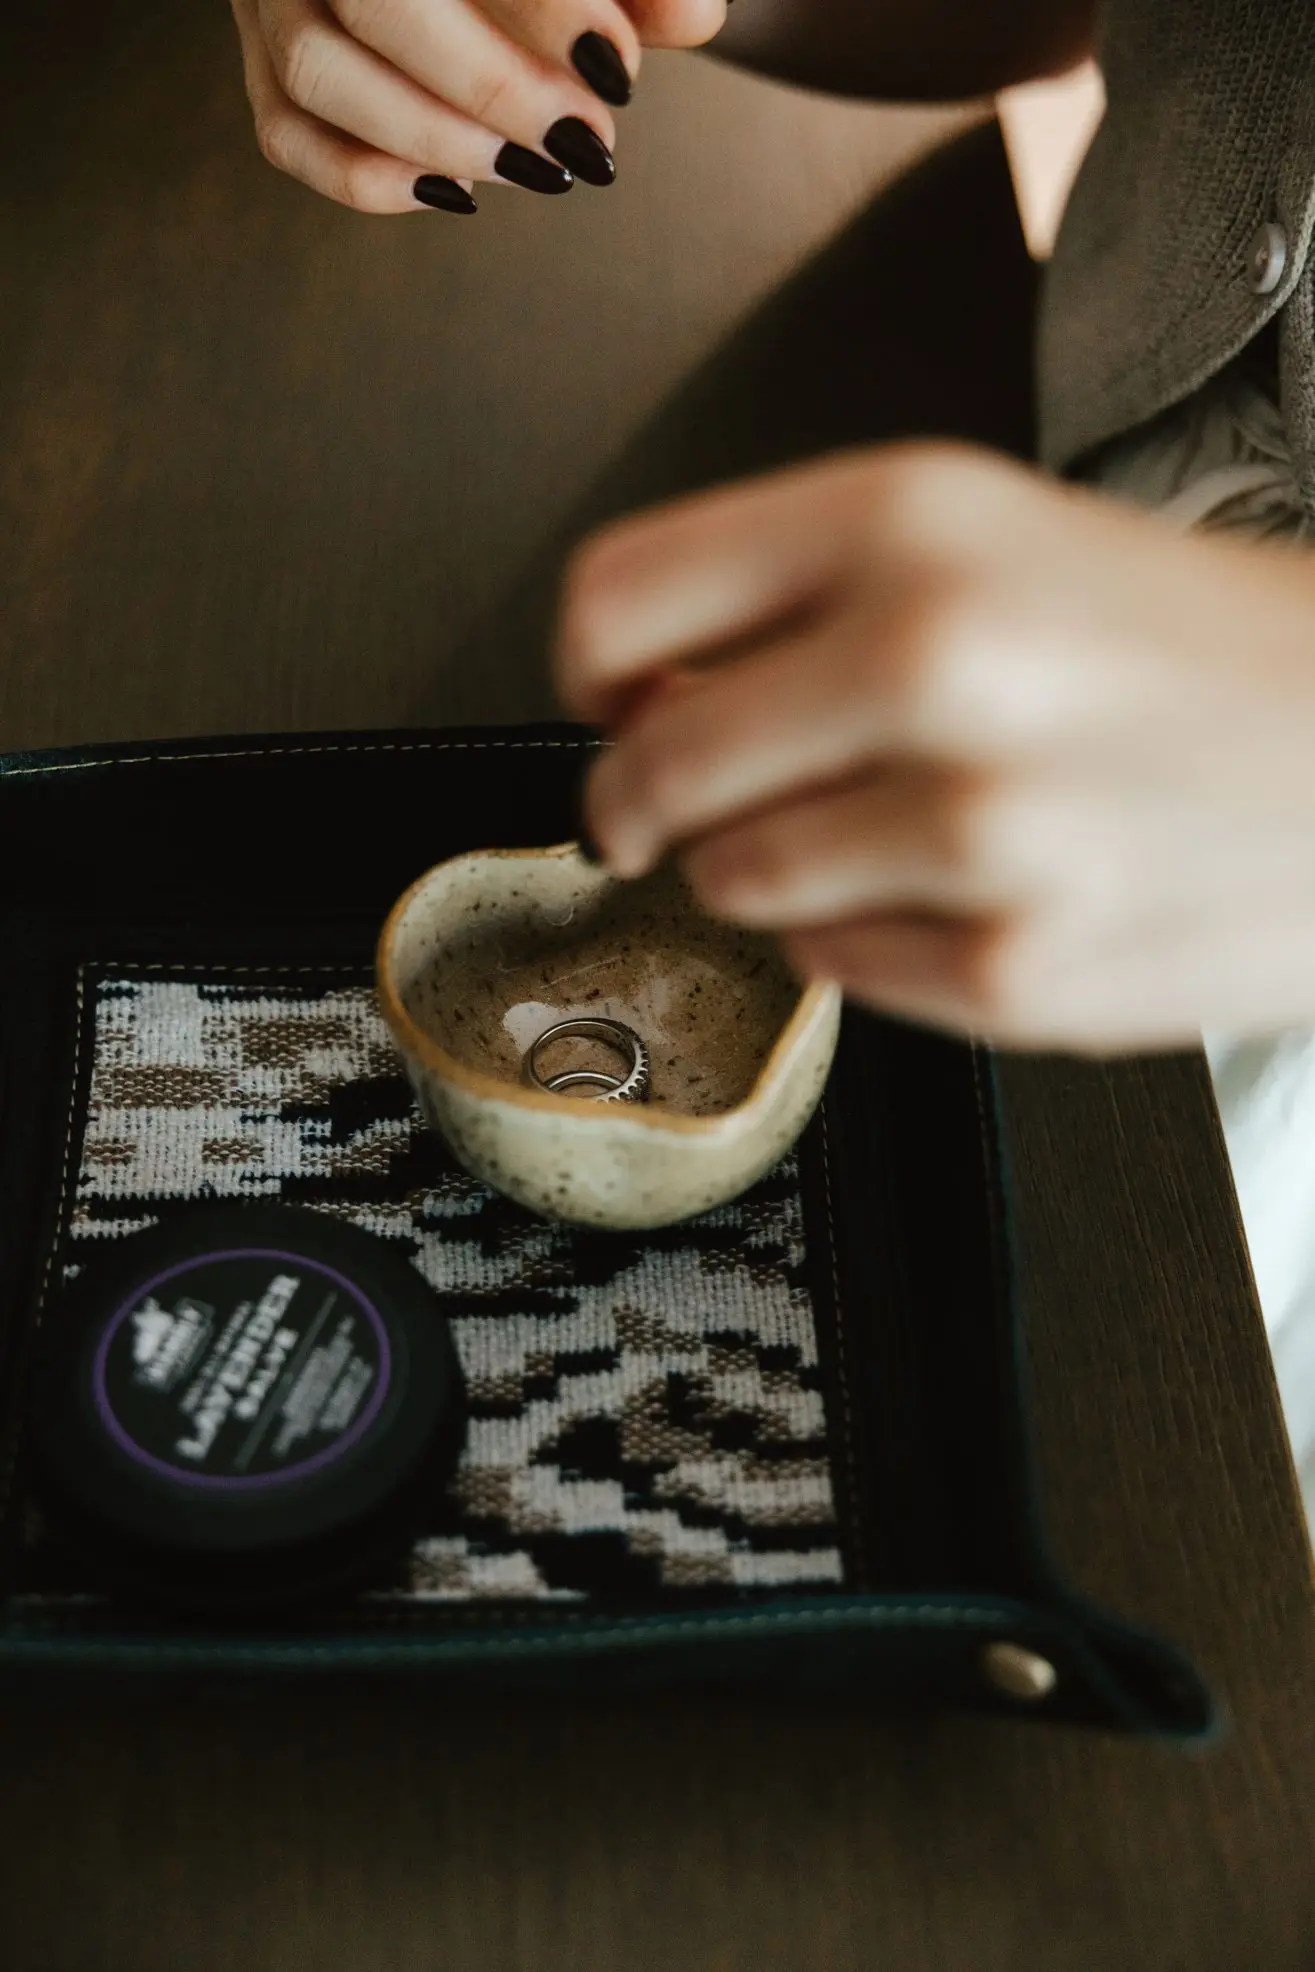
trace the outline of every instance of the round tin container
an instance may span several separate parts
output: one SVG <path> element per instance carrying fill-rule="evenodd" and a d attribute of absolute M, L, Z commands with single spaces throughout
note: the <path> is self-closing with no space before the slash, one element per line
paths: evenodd
<path fill-rule="evenodd" d="M 449 1326 L 436 1296 L 406 1259 L 383 1242 L 318 1213 L 283 1206 L 219 1206 L 190 1209 L 113 1247 L 75 1279 L 43 1326 L 35 1369 L 32 1448 L 43 1498 L 101 1579 L 184 1605 L 298 1601 L 348 1585 L 383 1567 L 440 1501 L 464 1436 L 464 1388 Z"/>

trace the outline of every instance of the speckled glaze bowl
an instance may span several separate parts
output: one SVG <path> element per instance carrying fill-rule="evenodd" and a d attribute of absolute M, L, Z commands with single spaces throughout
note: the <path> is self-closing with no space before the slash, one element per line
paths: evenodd
<path fill-rule="evenodd" d="M 596 1227 L 639 1228 L 670 1224 L 738 1196 L 777 1161 L 797 1138 L 819 1099 L 836 1045 L 841 997 L 831 986 L 800 987 L 770 939 L 709 919 L 670 866 L 636 882 L 618 883 L 567 845 L 542 850 L 478 852 L 453 859 L 425 874 L 397 903 L 381 935 L 376 963 L 380 1001 L 425 1115 L 471 1172 L 538 1213 Z M 556 1021 L 599 1015 L 626 1023 L 647 1041 L 653 1062 L 650 1101 L 622 1105 L 527 1086 L 522 1069 L 527 1049 Z M 554 1067 L 617 1069 L 616 1057 L 594 1040 L 555 1041 Z"/>

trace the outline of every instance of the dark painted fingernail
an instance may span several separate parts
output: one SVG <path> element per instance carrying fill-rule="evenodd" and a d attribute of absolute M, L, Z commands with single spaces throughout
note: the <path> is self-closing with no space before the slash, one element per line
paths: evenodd
<path fill-rule="evenodd" d="M 433 208 L 456 213 L 473 214 L 478 210 L 475 200 L 461 185 L 451 178 L 440 175 L 423 175 L 413 183 L 413 195 L 420 203 Z"/>
<path fill-rule="evenodd" d="M 577 842 L 578 853 L 583 861 L 594 867 L 601 867 L 604 861 L 602 853 L 587 826 L 582 821 Z"/>
<path fill-rule="evenodd" d="M 630 101 L 632 90 L 630 79 L 618 50 L 608 39 L 593 30 L 580 35 L 572 47 L 572 61 L 578 73 L 602 100 L 613 106 L 624 106 Z"/>
<path fill-rule="evenodd" d="M 551 156 L 581 179 L 594 186 L 607 186 L 615 181 L 615 165 L 613 156 L 594 130 L 581 118 L 565 116 L 550 127 L 543 140 L 544 148 Z"/>
<path fill-rule="evenodd" d="M 550 160 L 527 148 L 508 141 L 502 147 L 495 160 L 495 171 L 504 179 L 525 189 L 544 194 L 568 193 L 574 182 L 572 174 Z"/>

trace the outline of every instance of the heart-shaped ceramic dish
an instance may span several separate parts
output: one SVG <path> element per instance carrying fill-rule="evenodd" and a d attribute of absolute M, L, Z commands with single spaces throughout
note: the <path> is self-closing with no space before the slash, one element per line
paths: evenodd
<path fill-rule="evenodd" d="M 831 985 L 799 986 L 770 939 L 709 918 L 670 865 L 637 882 L 618 883 L 568 844 L 546 849 L 476 852 L 447 861 L 426 874 L 398 901 L 379 939 L 377 977 L 382 1009 L 425 1114 L 471 1172 L 541 1214 L 595 1226 L 638 1228 L 670 1224 L 737 1196 L 775 1163 L 798 1137 L 821 1095 L 836 1044 L 841 996 Z M 643 1037 L 651 1053 L 652 1093 L 644 1103 L 616 1103 L 529 1086 L 523 1069 L 528 1048 L 557 1021 L 596 1016 L 624 1023 Z M 562 1041 L 564 1067 L 617 1068 L 616 1058 L 588 1040 Z"/>

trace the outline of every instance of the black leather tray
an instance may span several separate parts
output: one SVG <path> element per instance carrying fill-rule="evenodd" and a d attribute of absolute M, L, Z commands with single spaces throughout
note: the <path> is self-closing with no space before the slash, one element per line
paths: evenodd
<path fill-rule="evenodd" d="M 569 726 L 220 740 L 0 759 L 0 1680 L 69 1691 L 93 1679 L 156 1690 L 162 1678 L 224 1686 L 289 1676 L 508 1688 L 708 1687 L 896 1706 L 955 1704 L 1199 1740 L 1215 1730 L 1213 1702 L 1191 1665 L 1172 1647 L 1087 1604 L 1055 1576 L 1040 1530 L 1009 1276 L 1007 1217 L 988 1055 L 918 1030 L 849 1012 L 823 1111 L 799 1150 L 807 1281 L 817 1325 L 841 1578 L 802 1589 L 652 1587 L 618 1575 L 565 1603 L 505 1599 L 387 1604 L 358 1597 L 297 1624 L 198 1625 L 57 1584 L 58 1593 L 28 1594 L 31 1509 L 23 1443 L 26 1363 L 41 1306 L 70 1240 L 71 1172 L 80 1096 L 78 1032 L 88 982 L 106 969 L 334 968 L 365 982 L 377 927 L 397 894 L 432 862 L 471 847 L 555 842 L 572 836 L 588 737 Z M 1012 1695 L 988 1674 L 991 1645 L 1013 1643 L 1054 1665 L 1054 1689 L 1032 1700 Z"/>

